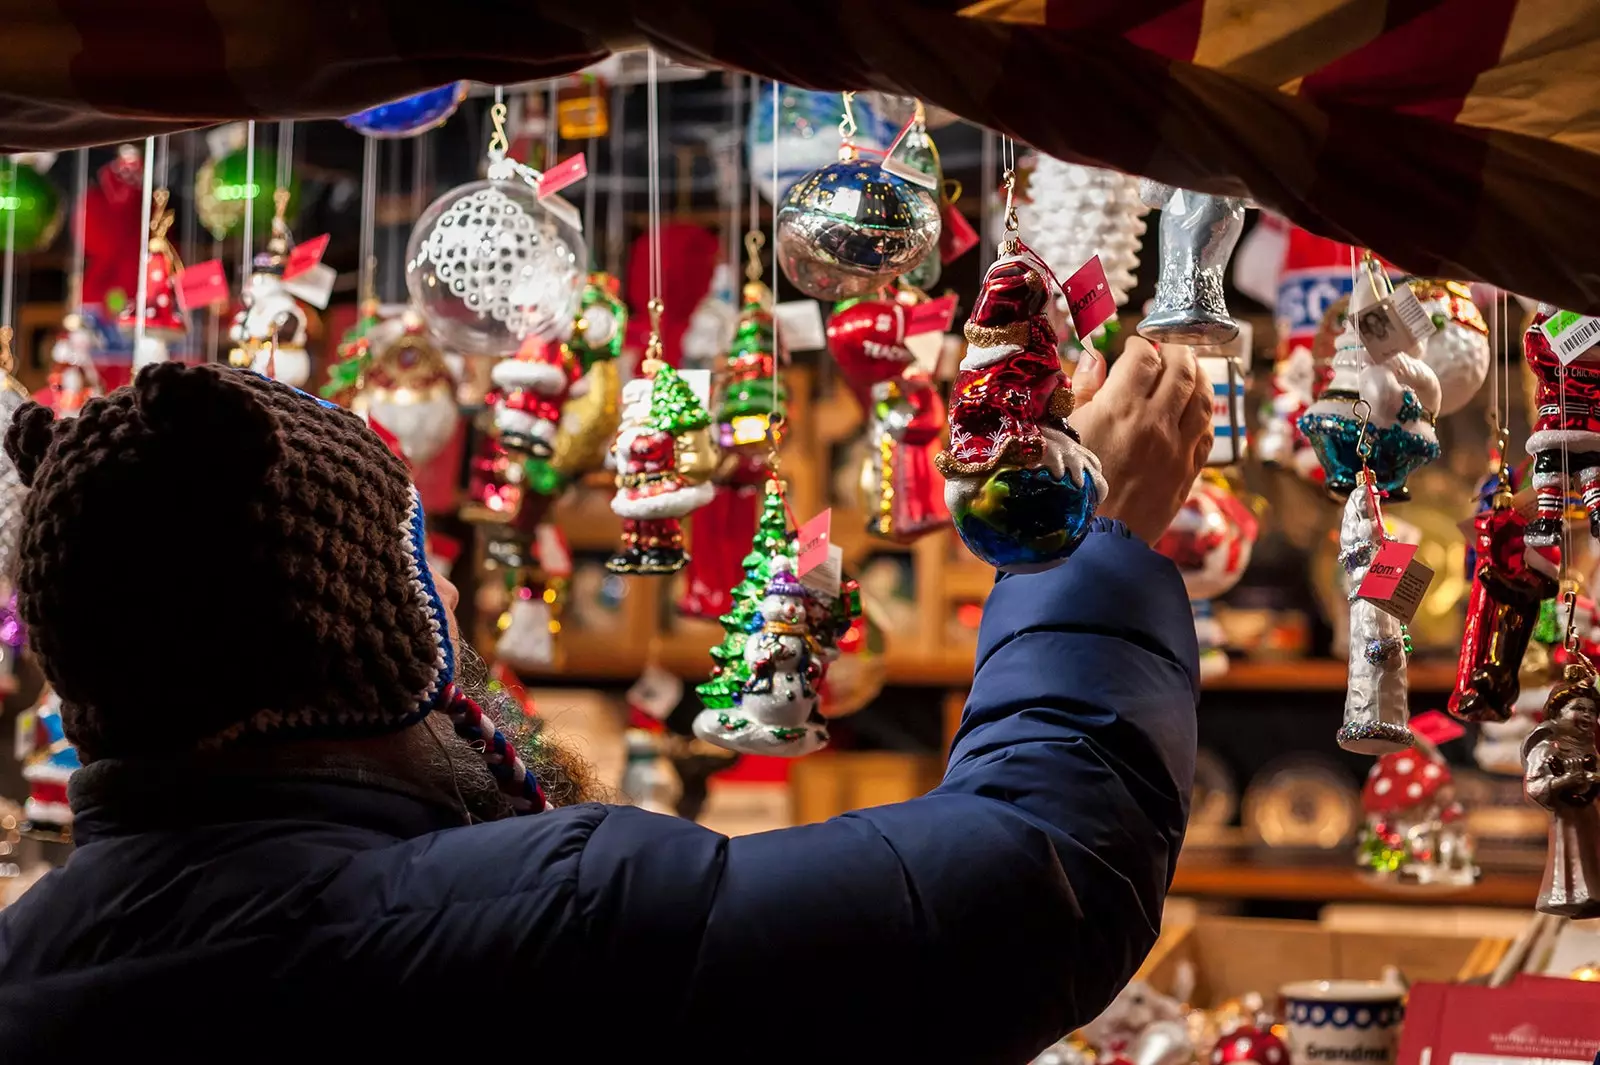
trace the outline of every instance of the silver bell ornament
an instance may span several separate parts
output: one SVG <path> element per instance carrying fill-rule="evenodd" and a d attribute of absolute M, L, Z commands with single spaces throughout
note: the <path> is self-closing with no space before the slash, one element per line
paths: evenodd
<path fill-rule="evenodd" d="M 1235 338 L 1239 327 L 1227 312 L 1224 296 L 1224 276 L 1228 262 L 1243 231 L 1245 200 L 1180 189 L 1146 179 L 1141 184 L 1141 197 L 1148 206 L 1162 210 L 1159 235 L 1160 263 L 1152 310 L 1138 326 L 1138 333 L 1155 342 L 1207 345 L 1223 344 Z"/>
<path fill-rule="evenodd" d="M 511 356 L 527 337 L 561 341 L 570 333 L 586 278 L 588 252 L 579 228 L 569 223 L 537 194 L 538 173 L 505 156 L 504 104 L 496 104 L 487 179 L 456 187 L 433 202 L 417 220 L 406 246 L 406 281 L 410 298 L 442 345 L 469 355 Z"/>

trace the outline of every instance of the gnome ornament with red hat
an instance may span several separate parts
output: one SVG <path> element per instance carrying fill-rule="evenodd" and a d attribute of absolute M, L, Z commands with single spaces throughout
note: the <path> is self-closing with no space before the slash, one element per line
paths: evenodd
<path fill-rule="evenodd" d="M 1004 572 L 1037 572 L 1061 564 L 1082 541 L 1106 488 L 1098 458 L 1084 446 L 1066 420 L 1073 407 L 1072 388 L 1062 369 L 1055 332 L 1045 312 L 1051 297 L 1048 271 L 1011 230 L 985 276 L 965 334 L 968 345 L 955 385 L 948 446 L 934 460 L 946 480 L 945 500 L 960 537 L 975 555 Z"/>
<path fill-rule="evenodd" d="M 926 301 L 925 294 L 903 287 L 895 297 L 879 296 L 841 302 L 835 308 L 827 327 L 829 349 L 869 418 L 867 437 L 869 446 L 859 481 L 869 534 L 892 542 L 909 543 L 951 523 L 945 498 L 946 486 L 935 464 L 946 425 L 946 412 L 936 384 L 905 344 L 908 308 Z"/>
<path fill-rule="evenodd" d="M 173 212 L 167 208 L 168 189 L 156 189 L 153 194 L 143 316 L 143 341 L 134 354 L 134 366 L 138 367 L 167 360 L 168 354 L 167 341 L 183 338 L 187 330 L 176 300 L 175 281 L 182 268 L 176 252 L 166 238 L 173 221 Z M 136 335 L 139 316 L 137 300 L 130 300 L 118 315 L 118 327 L 126 335 Z"/>
<path fill-rule="evenodd" d="M 1466 831 L 1464 812 L 1456 798 L 1451 770 L 1432 742 L 1418 735 L 1418 745 L 1381 756 L 1371 767 L 1361 797 L 1366 820 L 1358 845 L 1358 865 L 1378 879 L 1406 887 L 1463 888 L 1475 883 L 1481 873 L 1475 861 L 1473 841 Z M 1426 731 L 1426 723 L 1419 718 L 1418 732 Z"/>
<path fill-rule="evenodd" d="M 1600 537 L 1600 345 L 1590 347 L 1564 366 L 1542 326 L 1566 312 L 1541 303 L 1523 337 L 1525 360 L 1534 377 L 1535 422 L 1525 447 L 1534 460 L 1532 480 L 1537 500 L 1537 516 L 1529 523 L 1525 537 L 1529 565 L 1552 578 L 1559 578 L 1562 563 L 1561 542 L 1566 495 L 1575 488 L 1581 493 L 1592 536 Z"/>

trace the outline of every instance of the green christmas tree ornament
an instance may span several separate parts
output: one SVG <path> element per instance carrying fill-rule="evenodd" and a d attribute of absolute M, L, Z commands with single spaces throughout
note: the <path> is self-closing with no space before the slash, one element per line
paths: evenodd
<path fill-rule="evenodd" d="M 739 693 L 749 674 L 744 661 L 745 645 L 750 635 L 759 630 L 761 623 L 759 607 L 771 577 L 773 560 L 779 557 L 794 558 L 781 486 L 776 480 L 769 480 L 751 550 L 741 562 L 746 577 L 731 590 L 733 605 L 719 620 L 725 632 L 724 641 L 709 651 L 714 663 L 712 677 L 695 688 L 706 708 L 726 711 L 734 707 Z"/>

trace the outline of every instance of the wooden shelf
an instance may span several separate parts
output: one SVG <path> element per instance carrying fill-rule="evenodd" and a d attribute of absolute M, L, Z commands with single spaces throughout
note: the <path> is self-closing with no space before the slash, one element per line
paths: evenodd
<path fill-rule="evenodd" d="M 1531 907 L 1539 894 L 1540 876 L 1535 873 L 1489 872 L 1474 886 L 1454 893 L 1389 888 L 1364 876 L 1352 866 L 1290 865 L 1278 866 L 1223 863 L 1204 857 L 1180 858 L 1171 890 L 1171 894 L 1234 899 L 1267 899 L 1316 902 L 1423 901 L 1439 900 L 1451 905 L 1472 904 Z"/>

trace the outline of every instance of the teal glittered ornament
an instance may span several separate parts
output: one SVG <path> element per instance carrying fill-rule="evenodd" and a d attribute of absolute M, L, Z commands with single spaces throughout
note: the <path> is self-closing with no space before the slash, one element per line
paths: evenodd
<path fill-rule="evenodd" d="M 63 216 L 61 196 L 53 184 L 43 175 L 28 164 L 0 164 L 0 249 L 6 246 L 5 237 L 9 226 L 14 233 L 14 249 L 21 254 L 41 250 L 49 245 L 60 228 Z"/>

